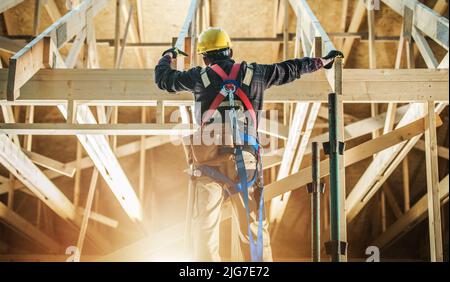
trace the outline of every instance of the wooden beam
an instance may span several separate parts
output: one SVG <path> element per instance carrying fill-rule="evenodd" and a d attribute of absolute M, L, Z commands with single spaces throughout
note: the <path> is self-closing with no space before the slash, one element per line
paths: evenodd
<path fill-rule="evenodd" d="M 38 35 L 39 25 L 40 25 L 41 7 L 41 1 L 39 0 L 35 0 L 35 4 L 33 20 L 33 34 L 34 36 Z"/>
<path fill-rule="evenodd" d="M 413 37 L 417 47 L 421 54 L 426 64 L 429 69 L 434 69 L 438 67 L 439 63 L 436 58 L 432 50 L 422 33 L 415 27 L 413 27 L 412 32 L 412 37 Z"/>
<path fill-rule="evenodd" d="M 312 45 L 317 37 L 320 37 L 320 45 L 314 53 L 319 53 L 318 50 L 320 50 L 320 54 L 326 54 L 331 51 L 336 49 L 329 37 L 305 0 L 289 0 L 292 7 L 297 17 L 297 18 L 301 20 L 301 24 L 300 25 L 304 33 L 308 35 L 311 45 Z M 325 70 L 326 76 L 332 89 L 334 88 L 334 74 L 333 70 Z"/>
<path fill-rule="evenodd" d="M 410 208 L 410 184 L 409 169 L 409 165 L 408 156 L 406 156 L 403 161 L 402 163 L 402 167 L 403 197 L 403 202 L 404 212 L 407 212 Z"/>
<path fill-rule="evenodd" d="M 76 36 L 71 49 L 65 60 L 66 67 L 70 69 L 75 67 L 77 60 L 82 49 L 84 43 L 86 39 L 86 32 L 84 29 L 81 33 Z"/>
<path fill-rule="evenodd" d="M 137 24 L 139 38 L 139 42 L 143 42 L 145 41 L 144 30 L 143 15 L 142 0 L 136 0 L 137 17 L 137 21 L 138 25 Z"/>
<path fill-rule="evenodd" d="M 124 17 L 124 15 L 129 15 L 132 8 L 132 7 L 129 2 L 129 0 L 122 0 L 122 5 L 120 6 L 120 10 L 122 14 L 120 18 L 121 22 L 124 26 L 128 23 L 124 22 L 129 20 L 128 17 Z M 130 20 L 129 37 L 130 42 L 136 43 L 139 42 L 139 36 L 137 28 L 134 20 Z M 138 59 L 138 64 L 140 68 L 144 68 L 146 65 L 145 57 L 142 52 L 143 51 L 139 48 L 135 49 L 134 50 L 135 54 Z"/>
<path fill-rule="evenodd" d="M 437 146 L 436 125 L 435 106 L 433 102 L 424 103 L 424 109 L 426 114 L 425 125 L 425 146 L 426 164 L 427 186 L 427 199 L 428 207 L 429 229 L 430 253 L 431 261 L 437 261 L 441 262 L 444 260 L 442 234 L 441 209 L 441 204 L 439 192 L 439 174 L 438 159 Z"/>
<path fill-rule="evenodd" d="M 36 47 L 43 42 L 42 52 L 37 52 L 37 60 L 39 67 L 33 66 L 27 70 L 29 77 L 21 77 L 25 82 L 39 70 L 41 62 L 44 66 L 49 67 L 55 66 L 54 55 L 59 55 L 58 48 L 60 47 L 74 36 L 86 28 L 86 33 L 87 41 L 92 43 L 93 33 L 92 18 L 106 5 L 107 1 L 103 0 L 99 1 L 85 0 L 82 4 L 68 13 L 50 27 L 35 39 L 27 45 L 30 48 Z M 126 212 L 132 220 L 140 220 L 142 216 L 141 206 L 137 197 L 128 179 L 120 166 L 104 136 L 98 136 L 87 135 L 83 136 L 77 136 L 81 143 L 117 199 Z M 96 124 L 97 122 L 89 108 L 83 104 L 77 107 L 80 111 L 73 111 L 75 120 L 80 124 Z M 69 103 L 60 104 L 58 107 L 60 111 L 66 119 L 71 119 L 70 115 L 70 109 L 65 105 L 70 103 L 74 99 L 69 99 Z M 25 47 L 16 59 L 20 60 L 29 55 L 29 50 Z M 8 84 L 8 88 L 11 94 L 11 75 Z M 13 82 L 13 93 L 17 93 L 16 84 Z M 64 64 L 60 66 L 64 68 L 68 66 Z M 94 66 L 91 62 L 88 66 Z M 90 47 L 88 53 L 91 53 Z"/>
<path fill-rule="evenodd" d="M 37 242 L 38 244 L 51 252 L 57 252 L 61 250 L 61 246 L 54 240 L 26 220 L 18 214 L 9 208 L 0 201 L 0 220 L 10 227 L 14 230 L 19 232 L 29 238 Z"/>
<path fill-rule="evenodd" d="M 81 104 L 98 105 L 151 105 L 160 99 L 168 106 L 193 104 L 193 99 L 191 93 L 181 93 L 177 95 L 168 95 L 157 88 L 156 84 L 152 80 L 154 73 L 150 70 L 41 70 L 38 74 L 22 87 L 20 99 L 10 104 L 20 104 L 25 105 L 26 101 L 38 105 L 48 105 L 65 104 L 70 96 Z M 425 69 L 403 70 L 348 70 L 343 71 L 343 101 L 363 103 L 370 102 L 421 102 L 429 100 L 448 102 L 448 70 L 429 70 Z M 323 73 L 319 72 L 305 76 L 301 79 L 289 84 L 268 89 L 265 94 L 265 103 L 288 102 L 327 102 L 327 94 L 332 90 Z M 7 70 L 0 69 L 0 104 L 8 103 L 6 99 Z M 303 89 L 302 95 L 298 95 L 298 89 Z"/>
<path fill-rule="evenodd" d="M 349 5 L 349 0 L 343 0 L 342 3 L 342 11 L 340 25 L 340 31 L 345 33 L 347 25 L 347 20 Z M 338 44 L 339 48 L 343 49 L 344 39 L 344 38 L 338 40 Z"/>
<path fill-rule="evenodd" d="M 32 152 L 24 149 L 23 151 L 34 163 L 63 175 L 70 177 L 73 177 L 75 173 L 75 168 L 71 167 L 67 167 L 65 164 L 37 153 L 36 152 Z"/>
<path fill-rule="evenodd" d="M 95 193 L 95 189 L 97 185 L 98 175 L 98 170 L 94 167 L 92 174 L 85 207 L 84 211 L 84 215 L 82 221 L 80 230 L 76 247 L 77 247 L 75 255 L 74 261 L 78 262 L 80 261 L 81 253 L 83 248 L 87 230 L 93 202 Z"/>
<path fill-rule="evenodd" d="M 296 150 L 297 149 L 304 123 L 306 118 L 307 112 L 309 105 L 308 103 L 296 103 L 296 107 L 293 119 L 291 123 L 289 135 L 287 140 L 283 154 L 282 161 L 278 173 L 277 177 L 277 181 L 287 177 L 290 173 Z M 283 197 L 274 198 L 271 202 L 269 216 L 271 224 L 275 222 L 279 225 L 279 220 L 281 220 L 280 215 L 284 209 L 285 203 Z M 289 197 L 288 195 L 285 196 Z"/>
<path fill-rule="evenodd" d="M 115 0 L 116 7 L 115 8 L 115 28 L 114 47 L 114 58 L 113 56 L 114 62 L 117 62 L 119 54 L 120 38 L 121 14 L 122 16 L 121 9 L 122 3 L 120 3 L 124 0 Z"/>
<path fill-rule="evenodd" d="M 44 203 L 58 215 L 68 222 L 79 226 L 81 222 L 79 215 L 76 211 L 75 207 L 69 200 L 49 179 L 25 154 L 19 146 L 15 144 L 4 134 L 0 134 L 0 163 L 8 170 L 30 190 Z M 101 249 L 105 249 L 109 248 L 108 244 L 103 238 L 100 240 L 98 234 L 94 231 L 90 231 L 89 234 L 90 239 L 94 240 L 96 245 Z"/>
<path fill-rule="evenodd" d="M 12 142 L 6 135 L 0 133 L 0 162 L 9 170 L 36 195 L 39 199 L 45 203 L 56 213 L 64 219 L 75 219 L 75 210 L 72 204 L 65 196 L 32 162 L 22 151 L 20 147 Z"/>
<path fill-rule="evenodd" d="M 11 8 L 12 8 L 17 5 L 23 2 L 25 0 L 2 0 L 0 3 L 0 14 Z"/>
<path fill-rule="evenodd" d="M 368 46 L 369 54 L 369 68 L 372 69 L 376 69 L 377 63 L 376 57 L 375 36 L 376 36 L 375 31 L 375 15 L 374 8 L 370 0 L 367 5 L 367 20 L 368 26 L 369 42 Z"/>
<path fill-rule="evenodd" d="M 139 241 L 99 259 L 98 261 L 144 261 L 149 259 L 151 253 L 168 246 L 176 242 L 183 240 L 184 230 L 184 221 L 163 230 L 157 233 L 153 236 Z M 395 144 L 424 132 L 424 120 L 423 118 L 412 123 L 381 136 L 376 139 L 370 140 L 364 143 L 346 151 L 345 165 L 349 166 L 371 156 L 376 153 Z M 294 174 L 274 183 L 265 186 L 265 201 L 269 201 L 273 198 L 286 192 L 294 190 L 304 186 L 312 181 L 311 167 L 307 167 Z M 325 177 L 329 172 L 327 158 L 321 162 L 320 177 Z M 229 205 L 224 205 L 221 220 L 229 219 L 231 215 L 231 210 Z M 448 187 L 448 181 L 446 186 Z"/>
<path fill-rule="evenodd" d="M 143 261 L 148 260 L 151 253 L 168 246 L 183 239 L 184 232 L 184 221 L 163 230 L 150 237 L 137 242 L 103 257 L 98 259 L 98 261 Z M 424 119 L 421 119 L 406 126 L 395 130 L 387 134 L 374 139 L 346 151 L 346 166 L 356 163 L 386 148 L 411 137 L 424 132 Z M 265 186 L 265 201 L 269 201 L 273 198 L 288 191 L 294 190 L 304 186 L 312 181 L 311 168 L 307 167 L 294 174 L 274 183 Z M 328 173 L 328 160 L 321 161 L 321 169 L 320 176 L 325 177 Z M 231 215 L 231 211 L 229 206 L 224 206 L 221 220 L 229 219 Z M 448 181 L 446 186 L 448 187 Z"/>
<path fill-rule="evenodd" d="M 403 142 L 423 133 L 425 131 L 424 126 L 424 119 L 422 118 L 398 128 L 386 134 L 371 140 L 345 151 L 345 167 L 349 166 L 370 157 L 379 152 Z M 301 170 L 297 173 L 291 175 L 283 179 L 265 186 L 265 197 L 266 201 L 284 193 L 290 191 L 300 188 L 304 186 L 312 181 L 311 171 L 311 167 L 308 167 Z M 329 168 L 328 159 L 324 159 L 320 164 L 321 172 L 320 171 L 321 178 L 327 176 L 329 172 Z M 443 124 L 441 120 L 438 124 L 439 125 Z"/>
<path fill-rule="evenodd" d="M 358 181 L 350 193 L 347 198 L 347 216 L 349 222 L 351 222 L 370 199 L 378 190 L 397 165 L 399 164 L 405 155 L 409 152 L 420 137 L 420 135 L 408 141 L 404 141 L 376 155 L 372 162 Z M 404 126 L 412 121 L 424 116 L 423 106 L 418 103 L 412 104 L 397 126 L 397 128 Z M 436 113 L 440 113 L 444 108 L 443 104 L 436 107 Z"/>
<path fill-rule="evenodd" d="M 139 141 L 135 141 L 118 147 L 116 153 L 116 158 L 124 157 L 139 152 L 140 146 Z M 145 140 L 145 150 L 149 149 L 166 144 L 174 139 L 169 136 L 155 136 L 151 137 L 147 137 Z M 81 171 L 83 169 L 91 168 L 94 164 L 92 160 L 88 156 L 80 159 L 80 165 L 77 171 Z M 57 178 L 62 175 L 51 170 L 47 170 L 43 172 L 49 179 L 53 179 Z M 76 168 L 77 166 L 77 160 L 65 163 L 65 167 Z M 8 192 L 8 187 L 5 186 L 8 184 L 0 184 L 0 195 Z M 24 187 L 22 183 L 16 182 L 14 189 L 20 189 Z"/>
<path fill-rule="evenodd" d="M 91 211 L 89 215 L 89 219 L 102 224 L 111 228 L 117 228 L 119 224 L 120 223 L 116 220 L 104 215 L 98 213 L 94 211 Z M 77 213 L 78 213 L 82 216 L 86 214 L 86 212 L 85 208 L 79 207 L 77 207 Z"/>
<path fill-rule="evenodd" d="M 0 133 L 24 135 L 102 135 L 109 136 L 125 135 L 129 136 L 136 135 L 157 135 L 184 136 L 194 133 L 197 127 L 193 125 L 185 124 L 143 124 L 139 123 L 131 124 L 80 124 L 52 123 L 48 124 L 44 123 L 27 124 L 21 123 L 10 124 L 4 123 L 0 125 Z"/>
<path fill-rule="evenodd" d="M 441 146 L 438 145 L 437 147 L 438 157 L 448 160 L 449 160 L 449 148 L 448 148 Z M 414 148 L 418 149 L 422 151 L 425 151 L 425 143 L 423 140 L 419 140 L 415 145 L 416 146 Z"/>
<path fill-rule="evenodd" d="M 385 248 L 392 244 L 406 234 L 416 225 L 428 216 L 427 209 L 428 209 L 427 202 L 427 195 L 424 195 L 420 200 L 415 203 L 413 207 L 394 223 L 382 234 L 374 241 L 371 245 L 377 246 L 381 248 Z M 449 176 L 447 175 L 444 179 L 440 181 L 439 186 L 439 196 L 441 202 L 445 199 L 448 199 L 449 193 Z"/>
<path fill-rule="evenodd" d="M 289 127 L 276 121 L 272 119 L 267 119 L 263 117 L 261 117 L 259 123 L 258 132 L 264 134 L 286 140 L 288 139 L 289 129 Z"/>
<path fill-rule="evenodd" d="M 19 41 L 10 39 L 4 36 L 0 36 L 0 50 L 8 53 L 13 54 L 21 50 L 26 44 Z"/>
<path fill-rule="evenodd" d="M 44 4 L 44 7 L 48 15 L 52 21 L 53 22 L 55 22 L 62 18 L 62 15 L 59 9 L 54 0 L 45 0 L 43 4 Z"/>
<path fill-rule="evenodd" d="M 364 0 L 358 0 L 358 2 L 348 29 L 347 32 L 358 32 L 359 29 L 363 21 L 364 17 L 366 13 L 366 5 Z M 355 38 L 347 38 L 344 43 L 343 48 L 343 52 L 346 59 L 349 55 L 353 45 Z"/>
<path fill-rule="evenodd" d="M 405 7 L 411 9 L 414 13 L 414 26 L 419 30 L 432 39 L 448 51 L 449 49 L 449 36 L 448 32 L 449 28 L 449 20 L 443 17 L 435 11 L 429 8 L 425 5 L 416 0 L 400 1 L 402 0 L 383 0 L 381 1 L 391 8 L 396 12 L 401 15 L 403 15 L 403 11 Z"/>
<path fill-rule="evenodd" d="M 282 0 L 283 2 L 282 6 L 283 5 L 282 9 L 285 10 L 282 12 L 283 22 L 283 27 L 282 32 L 283 30 L 283 60 L 287 60 L 289 56 L 289 6 L 288 1 L 290 0 Z"/>
<path fill-rule="evenodd" d="M 10 58 L 10 63 L 8 79 L 7 98 L 12 101 L 20 95 L 19 90 L 28 80 L 42 68 L 45 67 L 47 57 L 53 60 L 59 48 L 80 32 L 86 24 L 86 11 L 92 7 L 94 16 L 107 4 L 105 0 L 98 1 L 86 0 L 76 9 L 69 12 L 48 28 L 18 52 L 14 56 Z M 53 62 L 55 65 L 57 62 Z"/>
<path fill-rule="evenodd" d="M 120 69 L 122 64 L 124 52 L 128 37 L 133 16 L 133 9 L 132 5 L 129 9 L 128 13 L 127 22 L 126 22 L 124 34 L 121 43 L 122 41 L 122 47 L 121 45 L 120 51 L 115 61 L 115 67 L 116 69 Z"/>
<path fill-rule="evenodd" d="M 139 194 L 138 194 L 142 205 L 144 206 L 145 192 L 145 178 L 146 174 L 145 171 L 146 157 L 145 140 L 146 136 L 141 136 L 140 144 L 139 159 Z M 145 124 L 147 121 L 147 108 L 142 106 L 141 111 L 141 123 Z"/>

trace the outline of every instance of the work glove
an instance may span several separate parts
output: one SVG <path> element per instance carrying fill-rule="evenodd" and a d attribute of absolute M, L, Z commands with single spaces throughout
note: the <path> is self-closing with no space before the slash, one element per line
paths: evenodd
<path fill-rule="evenodd" d="M 336 50 L 332 50 L 324 57 L 322 59 L 323 64 L 325 69 L 331 69 L 333 65 L 334 61 L 336 57 L 343 58 L 344 58 L 344 56 L 342 52 Z"/>
<path fill-rule="evenodd" d="M 171 54 L 172 56 L 172 58 L 176 59 L 179 54 L 184 56 L 188 56 L 189 55 L 176 47 L 173 47 L 163 52 L 162 56 L 164 56 L 168 54 Z"/>

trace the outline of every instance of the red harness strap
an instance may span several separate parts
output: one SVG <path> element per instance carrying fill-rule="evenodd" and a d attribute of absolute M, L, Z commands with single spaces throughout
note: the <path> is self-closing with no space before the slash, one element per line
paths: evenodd
<path fill-rule="evenodd" d="M 229 75 L 226 74 L 221 67 L 216 64 L 211 66 L 211 68 L 215 73 L 221 77 L 224 82 L 228 80 L 236 80 L 241 64 L 234 64 Z M 253 123 L 256 129 L 257 123 L 256 114 L 252 105 L 250 101 L 244 91 L 238 86 L 235 93 L 244 104 L 247 109 L 250 113 Z M 202 120 L 202 125 L 209 121 L 212 116 L 222 102 L 226 98 L 223 94 L 219 92 L 211 104 L 208 110 L 206 111 Z"/>

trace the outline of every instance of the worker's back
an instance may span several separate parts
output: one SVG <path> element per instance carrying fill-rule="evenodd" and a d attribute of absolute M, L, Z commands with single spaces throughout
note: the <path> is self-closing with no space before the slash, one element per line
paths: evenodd
<path fill-rule="evenodd" d="M 238 219 L 240 245 L 247 260 L 251 257 L 253 261 L 272 261 L 268 225 L 264 214 L 263 179 L 260 144 L 257 132 L 259 116 L 259 112 L 262 108 L 264 91 L 271 86 L 285 84 L 300 78 L 302 74 L 313 72 L 324 66 L 331 67 L 334 56 L 341 55 L 340 51 L 327 55 L 331 58 L 310 58 L 294 59 L 275 64 L 237 63 L 232 60 L 233 53 L 229 36 L 221 28 L 209 28 L 198 37 L 198 53 L 203 56 L 206 67 L 196 67 L 183 72 L 171 69 L 172 59 L 184 53 L 175 47 L 165 51 L 155 70 L 155 80 L 159 88 L 170 92 L 191 91 L 196 99 L 195 116 L 198 124 L 201 124 L 201 130 L 184 141 L 189 164 L 190 179 L 196 190 L 195 206 L 197 212 L 193 220 L 196 237 L 194 252 L 199 260 L 219 260 L 218 247 L 220 211 L 225 195 L 230 195 L 233 208 Z"/>

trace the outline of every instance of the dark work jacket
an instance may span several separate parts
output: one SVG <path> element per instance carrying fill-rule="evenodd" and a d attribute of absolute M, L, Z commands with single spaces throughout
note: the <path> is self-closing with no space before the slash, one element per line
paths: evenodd
<path fill-rule="evenodd" d="M 155 81 L 160 89 L 173 93 L 183 91 L 188 91 L 194 93 L 195 102 L 201 103 L 201 114 L 208 110 L 210 105 L 221 89 L 222 83 L 222 79 L 213 71 L 207 66 L 208 77 L 211 83 L 206 89 L 204 86 L 201 77 L 202 67 L 195 67 L 185 71 L 179 71 L 171 68 L 171 57 L 167 55 L 161 58 L 155 70 Z M 252 104 L 255 111 L 262 111 L 264 91 L 274 85 L 282 85 L 293 81 L 300 78 L 302 74 L 314 72 L 323 67 L 322 61 L 318 58 L 310 58 L 306 57 L 301 59 L 294 59 L 274 64 L 262 64 L 252 63 L 254 73 L 250 87 L 244 86 L 241 87 L 247 95 Z M 235 61 L 227 60 L 216 62 L 228 75 Z M 247 63 L 243 61 L 236 81 L 241 82 L 244 78 L 247 67 Z M 301 88 L 298 93 L 301 95 Z M 197 112 L 196 117 L 200 118 Z"/>

